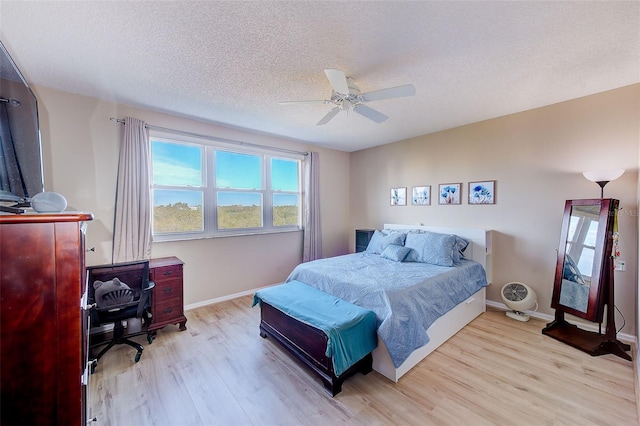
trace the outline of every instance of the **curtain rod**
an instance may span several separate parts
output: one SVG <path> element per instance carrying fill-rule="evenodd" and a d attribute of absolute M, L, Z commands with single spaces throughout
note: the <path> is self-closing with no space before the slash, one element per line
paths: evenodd
<path fill-rule="evenodd" d="M 179 135 L 192 137 L 214 141 L 249 147 L 258 148 L 281 152 L 306 156 L 309 154 L 304 152 L 269 146 L 223 138 L 191 132 L 168 128 L 146 124 L 145 125 L 146 129 L 159 131 Z M 116 123 L 124 124 L 126 120 L 112 117 L 109 120 Z"/>

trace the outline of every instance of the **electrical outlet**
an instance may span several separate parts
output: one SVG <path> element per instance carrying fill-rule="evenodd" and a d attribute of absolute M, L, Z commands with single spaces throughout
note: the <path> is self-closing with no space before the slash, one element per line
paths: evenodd
<path fill-rule="evenodd" d="M 626 262 L 623 260 L 616 260 L 615 263 L 615 270 L 620 271 L 625 271 L 626 269 Z"/>

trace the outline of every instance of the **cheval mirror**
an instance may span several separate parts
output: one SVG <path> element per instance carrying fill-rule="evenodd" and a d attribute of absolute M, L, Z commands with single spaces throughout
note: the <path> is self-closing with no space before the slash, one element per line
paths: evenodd
<path fill-rule="evenodd" d="M 555 320 L 542 329 L 542 333 L 595 356 L 611 353 L 626 359 L 630 360 L 630 346 L 618 341 L 616 337 L 614 298 L 614 260 L 612 255 L 614 226 L 618 209 L 619 201 L 614 199 L 582 199 L 580 200 L 567 200 L 565 204 L 557 261 L 551 307 L 555 309 Z M 565 320 L 565 313 L 602 325 L 606 305 L 606 330 L 604 334 L 583 330 Z"/>

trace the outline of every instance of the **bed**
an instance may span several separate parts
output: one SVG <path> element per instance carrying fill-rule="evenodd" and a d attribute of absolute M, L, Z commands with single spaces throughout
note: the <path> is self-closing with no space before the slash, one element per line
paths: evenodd
<path fill-rule="evenodd" d="M 485 289 L 490 280 L 490 260 L 491 233 L 483 229 L 467 228 L 451 228 L 394 224 L 385 224 L 382 232 L 372 238 L 370 252 L 357 253 L 300 264 L 290 274 L 286 281 L 298 280 L 329 294 L 376 312 L 378 320 L 378 346 L 373 353 L 373 369 L 393 381 L 397 381 L 416 364 L 485 310 L 486 295 Z M 457 235 L 456 246 L 463 239 L 468 242 L 463 258 L 454 259 L 454 267 L 447 263 L 448 257 L 424 260 L 415 258 L 420 249 L 416 242 L 423 243 L 428 237 L 431 245 L 434 238 L 444 237 L 447 243 L 451 241 L 449 235 Z M 403 249 L 405 238 L 398 244 L 397 235 L 405 235 L 407 246 L 418 250 Z M 399 262 L 407 253 L 414 258 Z M 431 299 L 433 303 L 421 303 Z M 435 251 L 428 249 L 428 255 Z M 423 285 L 428 279 L 430 284 Z"/>

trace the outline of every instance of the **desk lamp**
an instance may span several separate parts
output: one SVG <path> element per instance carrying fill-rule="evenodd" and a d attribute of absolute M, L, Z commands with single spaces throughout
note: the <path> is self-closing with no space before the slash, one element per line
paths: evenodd
<path fill-rule="evenodd" d="M 601 190 L 601 198 L 604 198 L 603 193 L 605 185 L 611 181 L 618 179 L 624 173 L 625 169 L 618 169 L 616 170 L 592 171 L 587 171 L 583 172 L 583 176 L 587 179 L 596 183 L 600 186 Z"/>

